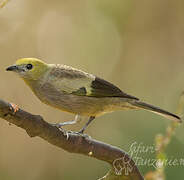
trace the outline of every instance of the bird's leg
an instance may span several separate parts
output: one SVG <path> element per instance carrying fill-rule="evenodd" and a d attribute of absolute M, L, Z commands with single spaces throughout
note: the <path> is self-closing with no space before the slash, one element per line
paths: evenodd
<path fill-rule="evenodd" d="M 89 120 L 88 121 L 79 132 L 79 133 L 83 134 L 88 125 L 95 119 L 95 116 L 90 116 Z"/>
<path fill-rule="evenodd" d="M 52 124 L 52 125 L 57 127 L 60 128 L 63 126 L 67 125 L 71 125 L 76 123 L 80 121 L 81 117 L 78 115 L 76 115 L 74 120 L 70 121 L 67 121 L 65 122 Z"/>

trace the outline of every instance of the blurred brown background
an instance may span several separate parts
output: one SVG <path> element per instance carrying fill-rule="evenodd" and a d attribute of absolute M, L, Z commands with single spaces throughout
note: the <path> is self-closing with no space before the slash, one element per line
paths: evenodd
<path fill-rule="evenodd" d="M 18 58 L 27 57 L 36 57 L 42 59 L 48 63 L 55 63 L 66 64 L 90 72 L 114 83 L 123 90 L 148 102 L 159 106 L 170 111 L 175 112 L 180 94 L 184 88 L 184 25 L 183 21 L 184 13 L 184 1 L 180 0 L 175 1 L 159 0 L 142 1 L 118 0 L 83 0 L 73 1 L 55 0 L 51 1 L 41 0 L 37 1 L 13 0 L 0 10 L 0 98 L 17 104 L 22 108 L 32 113 L 41 115 L 50 122 L 57 122 L 74 119 L 73 115 L 58 111 L 43 104 L 36 98 L 22 80 L 11 73 L 4 72 L 6 67 L 13 64 Z M 9 126 L 6 121 L 0 120 L 0 180 L 48 180 L 52 179 L 56 180 L 63 179 L 67 180 L 78 179 L 84 179 L 93 180 L 103 176 L 107 171 L 109 166 L 101 161 L 75 154 L 71 154 L 51 145 L 39 138 L 30 139 L 24 131 L 14 126 Z M 153 145 L 155 134 L 164 133 L 169 121 L 156 115 L 143 111 L 128 111 L 108 114 L 98 118 L 93 123 L 87 130 L 88 134 L 97 139 L 117 146 L 127 151 L 133 142 L 142 142 L 147 145 Z M 184 134 L 182 125 L 177 131 L 175 136 L 168 148 L 168 157 L 184 158 Z M 175 179 L 179 180 L 184 179 L 183 166 L 166 167 L 167 180 Z M 154 168 L 146 166 L 139 166 L 143 174 Z M 84 121 L 78 125 L 66 128 L 77 130 L 84 124 Z M 154 154 L 142 154 L 150 158 L 154 158 Z"/>

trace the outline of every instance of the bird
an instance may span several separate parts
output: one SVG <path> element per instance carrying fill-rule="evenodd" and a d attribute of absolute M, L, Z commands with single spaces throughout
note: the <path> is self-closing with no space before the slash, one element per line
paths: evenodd
<path fill-rule="evenodd" d="M 160 115 L 168 119 L 173 120 L 177 122 L 182 122 L 180 117 L 174 114 L 160 108 L 141 101 L 140 99 L 134 96 L 128 94 L 124 92 L 119 88 L 111 83 L 105 80 L 94 75 L 63 64 L 48 64 L 41 60 L 36 58 L 22 58 L 17 60 L 15 64 L 10 66 L 5 70 L 12 71 L 19 75 L 30 88 L 40 101 L 50 106 L 69 113 L 75 114 L 75 120 L 52 124 L 57 127 L 60 128 L 65 125 L 74 124 L 78 122 L 80 118 L 84 116 L 89 118 L 87 122 L 78 133 L 84 133 L 84 132 L 88 126 L 95 118 L 104 114 L 120 110 L 128 110 L 132 109 L 134 110 L 143 109 Z"/>

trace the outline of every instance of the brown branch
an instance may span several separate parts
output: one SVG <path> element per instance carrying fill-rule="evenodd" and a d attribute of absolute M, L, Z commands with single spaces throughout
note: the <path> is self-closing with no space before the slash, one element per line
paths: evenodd
<path fill-rule="evenodd" d="M 37 136 L 56 146 L 61 148 L 69 152 L 73 153 L 77 153 L 81 154 L 101 160 L 107 162 L 111 164 L 112 168 L 109 172 L 103 179 L 113 179 L 140 180 L 144 180 L 140 173 L 133 160 L 122 150 L 118 148 L 93 139 L 85 135 L 78 134 L 74 132 L 68 132 L 68 138 L 67 135 L 67 131 L 63 130 L 59 130 L 59 129 L 44 121 L 42 117 L 38 115 L 34 115 L 20 109 L 16 112 L 13 111 L 16 109 L 13 109 L 11 104 L 0 100 L 0 117 L 4 119 L 10 123 L 14 124 L 19 127 L 26 130 L 27 134 L 31 137 Z"/>

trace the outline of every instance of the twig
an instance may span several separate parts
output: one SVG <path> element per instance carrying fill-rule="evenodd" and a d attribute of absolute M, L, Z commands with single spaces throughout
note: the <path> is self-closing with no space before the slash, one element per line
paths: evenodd
<path fill-rule="evenodd" d="M 27 134 L 31 137 L 37 136 L 52 144 L 69 152 L 73 153 L 77 153 L 81 154 L 101 160 L 107 162 L 111 164 L 112 168 L 108 174 L 107 174 L 105 179 L 114 179 L 139 180 L 143 180 L 143 178 L 135 164 L 133 160 L 122 150 L 118 148 L 93 139 L 85 135 L 78 134 L 74 132 L 68 132 L 64 130 L 60 130 L 57 128 L 44 121 L 42 117 L 38 115 L 34 115 L 25 111 L 20 109 L 15 112 L 11 104 L 0 100 L 0 117 L 12 124 L 14 124 L 19 127 L 26 130 Z"/>

